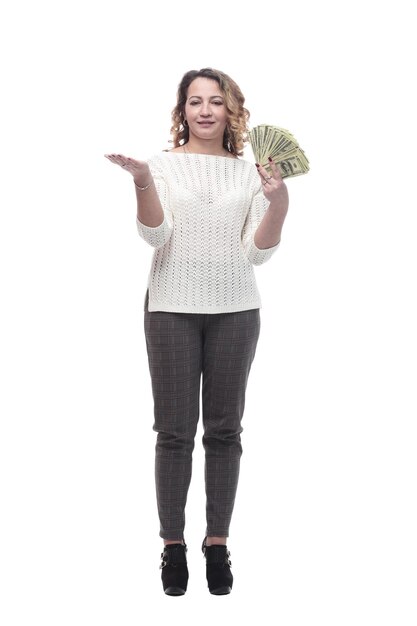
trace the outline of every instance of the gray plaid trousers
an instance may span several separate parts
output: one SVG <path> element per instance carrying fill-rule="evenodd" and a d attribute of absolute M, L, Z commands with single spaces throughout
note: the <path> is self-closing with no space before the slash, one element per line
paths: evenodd
<path fill-rule="evenodd" d="M 184 536 L 186 499 L 191 478 L 192 455 L 199 416 L 200 396 L 200 379 L 202 374 L 203 445 L 205 452 L 205 471 L 207 536 L 228 536 L 238 482 L 240 461 L 242 452 L 241 437 L 246 387 L 260 332 L 260 312 L 258 308 L 229 313 L 205 314 L 148 311 L 149 294 L 147 290 L 144 311 L 144 327 L 154 403 L 154 429 L 157 433 L 155 452 L 155 475 L 157 504 L 160 523 L 160 536 L 165 539 L 182 540 Z"/>

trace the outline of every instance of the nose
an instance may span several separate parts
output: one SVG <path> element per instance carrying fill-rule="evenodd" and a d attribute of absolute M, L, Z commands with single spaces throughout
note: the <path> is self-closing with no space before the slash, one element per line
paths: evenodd
<path fill-rule="evenodd" d="M 200 115 L 203 117 L 208 117 L 212 115 L 211 110 L 210 103 L 202 103 L 202 105 L 200 111 Z"/>

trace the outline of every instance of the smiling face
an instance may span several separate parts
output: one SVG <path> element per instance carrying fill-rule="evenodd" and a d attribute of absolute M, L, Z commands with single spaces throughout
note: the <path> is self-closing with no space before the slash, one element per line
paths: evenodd
<path fill-rule="evenodd" d="M 185 106 L 185 117 L 189 127 L 190 139 L 194 136 L 201 140 L 218 140 L 221 145 L 228 118 L 224 96 L 217 81 L 202 77 L 198 77 L 190 83 L 187 93 L 187 98 Z"/>

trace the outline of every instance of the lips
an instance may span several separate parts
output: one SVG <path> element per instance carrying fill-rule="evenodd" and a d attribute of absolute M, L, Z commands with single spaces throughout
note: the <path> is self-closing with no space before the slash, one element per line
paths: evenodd
<path fill-rule="evenodd" d="M 202 121 L 203 122 L 198 122 L 199 125 L 204 126 L 210 126 L 215 123 L 214 122 Z"/>

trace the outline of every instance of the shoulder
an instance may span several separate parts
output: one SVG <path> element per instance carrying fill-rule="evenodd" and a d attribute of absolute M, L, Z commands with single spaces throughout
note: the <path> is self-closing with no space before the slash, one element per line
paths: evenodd
<path fill-rule="evenodd" d="M 238 160 L 241 166 L 241 179 L 247 187 L 250 192 L 254 196 L 260 193 L 263 194 L 263 189 L 258 171 L 254 163 L 245 159 L 241 157 Z"/>
<path fill-rule="evenodd" d="M 151 169 L 161 170 L 165 170 L 169 157 L 169 151 L 163 151 L 156 153 L 151 156 L 146 160 Z"/>
<path fill-rule="evenodd" d="M 247 179 L 250 184 L 255 184 L 259 181 L 259 176 L 255 164 L 243 158 L 240 157 L 234 160 L 239 164 L 238 166 L 240 169 L 243 178 Z"/>

